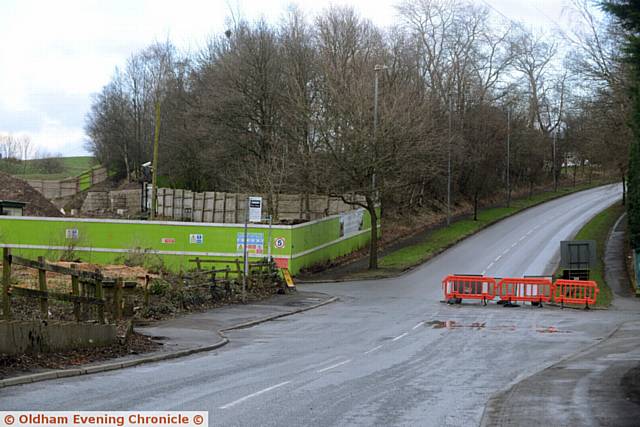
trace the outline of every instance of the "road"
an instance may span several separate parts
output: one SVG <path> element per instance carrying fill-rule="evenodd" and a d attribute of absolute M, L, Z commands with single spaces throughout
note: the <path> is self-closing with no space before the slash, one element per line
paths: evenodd
<path fill-rule="evenodd" d="M 582 349 L 599 341 L 625 320 L 639 318 L 635 310 L 563 310 L 553 307 L 532 307 L 506 308 L 492 303 L 486 307 L 474 303 L 452 306 L 441 303 L 440 279 L 448 273 L 481 273 L 497 276 L 551 273 L 557 257 L 560 241 L 571 237 L 589 218 L 621 197 L 621 187 L 613 185 L 574 194 L 533 208 L 497 224 L 464 241 L 406 275 L 395 279 L 335 284 L 310 285 L 302 288 L 340 296 L 340 301 L 308 312 L 227 334 L 232 343 L 216 352 L 113 372 L 0 389 L 0 409 L 97 410 L 208 410 L 211 425 L 239 426 L 416 425 L 479 425 L 485 406 L 492 395 Z"/>

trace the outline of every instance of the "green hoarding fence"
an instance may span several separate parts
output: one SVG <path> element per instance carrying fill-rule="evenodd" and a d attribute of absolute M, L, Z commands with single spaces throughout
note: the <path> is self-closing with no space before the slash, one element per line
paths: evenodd
<path fill-rule="evenodd" d="M 39 255 L 51 260 L 64 258 L 100 264 L 123 263 L 134 256 L 150 264 L 162 263 L 166 268 L 176 271 L 192 269 L 196 266 L 188 260 L 197 257 L 222 259 L 231 262 L 242 257 L 244 238 L 244 224 L 193 223 L 150 221 L 63 218 L 21 217 L 0 217 L 0 247 L 10 247 L 16 255 L 35 259 Z M 269 244 L 272 256 L 279 266 L 289 268 L 294 275 L 303 268 L 348 254 L 367 245 L 370 237 L 370 220 L 367 212 L 363 209 L 314 221 L 290 226 L 274 225 L 269 233 L 269 225 L 249 224 L 248 250 L 252 261 L 267 256 Z"/>

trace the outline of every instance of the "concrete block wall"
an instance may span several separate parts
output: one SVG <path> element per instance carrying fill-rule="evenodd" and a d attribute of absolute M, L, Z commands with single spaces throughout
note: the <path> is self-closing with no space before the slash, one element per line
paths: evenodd
<path fill-rule="evenodd" d="M 12 321 L 0 320 L 0 353 L 9 354 L 40 353 L 70 350 L 81 348 L 104 346 L 115 343 L 117 339 L 116 326 L 109 324 L 104 325 L 87 323 L 56 321 Z"/>

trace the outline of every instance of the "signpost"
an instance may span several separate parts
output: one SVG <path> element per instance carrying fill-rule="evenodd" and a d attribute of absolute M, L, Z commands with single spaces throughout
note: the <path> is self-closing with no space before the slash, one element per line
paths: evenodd
<path fill-rule="evenodd" d="M 243 247 L 244 269 L 242 289 L 242 299 L 243 303 L 246 303 L 246 297 L 247 277 L 249 272 L 248 249 L 247 234 L 248 236 L 248 222 L 260 222 L 262 218 L 262 198 L 257 196 L 250 196 L 248 199 L 244 225 L 244 242 Z"/>
<path fill-rule="evenodd" d="M 249 213 L 248 222 L 262 222 L 262 197 L 250 196 L 248 203 L 249 209 Z"/>

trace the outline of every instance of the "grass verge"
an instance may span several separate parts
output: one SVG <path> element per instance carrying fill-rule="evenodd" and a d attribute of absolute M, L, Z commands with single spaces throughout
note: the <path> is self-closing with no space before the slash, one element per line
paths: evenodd
<path fill-rule="evenodd" d="M 529 198 L 513 199 L 510 207 L 502 207 L 482 209 L 478 212 L 478 220 L 466 219 L 453 222 L 450 226 L 438 229 L 431 233 L 423 240 L 413 245 L 407 246 L 380 258 L 378 270 L 357 272 L 350 275 L 347 279 L 383 278 L 395 276 L 426 261 L 462 240 L 499 221 L 530 207 L 576 192 L 606 184 L 611 182 L 595 182 L 591 184 L 586 183 L 575 187 L 569 187 L 559 188 L 557 192 L 547 192 L 536 194 Z"/>
<path fill-rule="evenodd" d="M 27 160 L 25 169 L 22 165 L 15 170 L 13 174 L 22 179 L 33 179 L 54 180 L 58 180 L 77 176 L 95 166 L 96 162 L 95 158 L 90 156 L 80 156 L 76 157 L 65 157 L 59 158 L 61 164 L 59 169 L 53 173 L 47 173 L 38 169 L 39 160 Z"/>
<path fill-rule="evenodd" d="M 597 265 L 590 270 L 590 279 L 596 281 L 600 290 L 597 299 L 596 306 L 607 307 L 610 305 L 612 298 L 612 292 L 608 285 L 604 279 L 604 254 L 609 233 L 626 208 L 617 202 L 603 211 L 590 220 L 576 235 L 575 240 L 596 240 Z"/>

